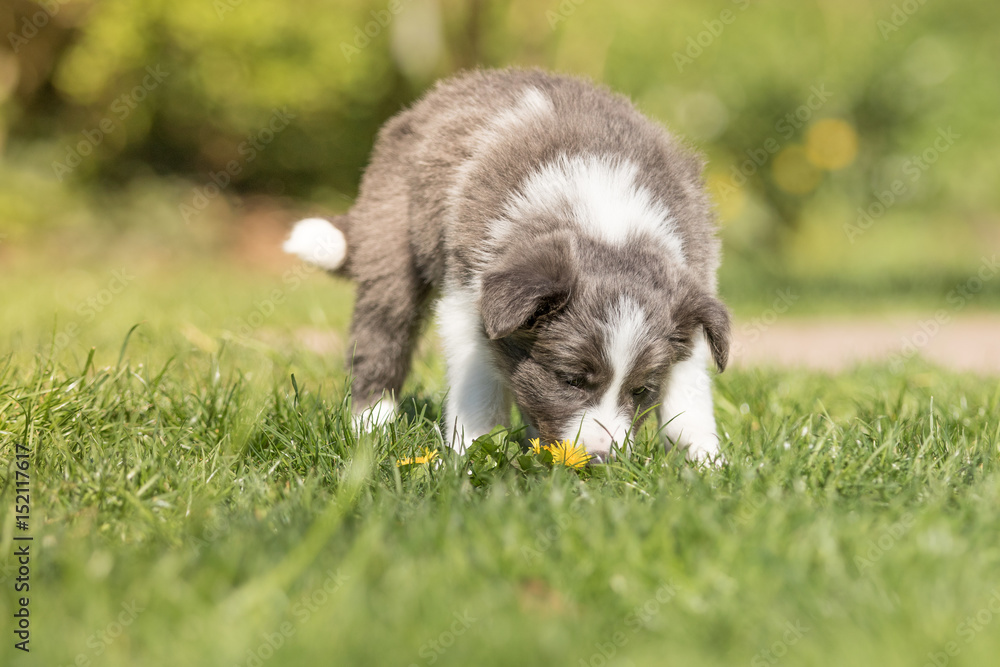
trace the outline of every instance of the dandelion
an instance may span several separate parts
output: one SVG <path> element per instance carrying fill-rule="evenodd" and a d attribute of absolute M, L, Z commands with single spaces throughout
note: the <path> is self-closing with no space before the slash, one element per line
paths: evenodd
<path fill-rule="evenodd" d="M 530 439 L 531 449 L 535 454 L 539 454 L 543 450 L 551 453 L 553 462 L 574 469 L 579 469 L 585 466 L 589 462 L 592 457 L 586 452 L 585 448 L 568 439 L 560 442 L 552 443 L 542 446 L 539 438 Z"/>
<path fill-rule="evenodd" d="M 396 466 L 401 467 L 406 465 L 425 464 L 435 460 L 438 456 L 438 450 L 430 450 L 429 448 L 425 447 L 422 455 L 400 459 L 396 461 Z"/>

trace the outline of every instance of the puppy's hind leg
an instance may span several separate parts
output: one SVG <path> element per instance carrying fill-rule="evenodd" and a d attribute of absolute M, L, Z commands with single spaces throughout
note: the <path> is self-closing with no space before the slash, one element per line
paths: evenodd
<path fill-rule="evenodd" d="M 710 356 L 708 343 L 703 335 L 698 335 L 692 357 L 673 366 L 667 380 L 660 409 L 660 423 L 664 425 L 665 435 L 678 446 L 686 450 L 688 460 L 695 461 L 709 460 L 714 463 L 723 463 L 724 459 L 719 450 L 719 439 L 713 412 L 712 385 L 708 364 Z"/>
<path fill-rule="evenodd" d="M 447 289 L 438 306 L 438 325 L 446 356 L 449 391 L 444 412 L 445 426 L 444 441 L 460 453 L 465 451 L 475 438 L 489 432 L 496 426 L 509 422 L 510 402 L 501 377 L 493 362 L 490 349 L 477 312 L 475 298 L 461 289 Z"/>
<path fill-rule="evenodd" d="M 359 280 L 352 323 L 347 362 L 353 374 L 352 387 L 356 425 L 365 430 L 370 430 L 392 420 L 396 413 L 396 401 L 410 368 L 414 344 L 419 333 L 424 308 L 431 288 L 421 280 L 412 266 L 402 266 L 379 275 L 369 275 Z"/>

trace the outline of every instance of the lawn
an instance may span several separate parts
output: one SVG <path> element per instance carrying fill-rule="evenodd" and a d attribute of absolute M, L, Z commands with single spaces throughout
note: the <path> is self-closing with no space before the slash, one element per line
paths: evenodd
<path fill-rule="evenodd" d="M 422 346 L 407 392 L 412 410 L 385 433 L 355 437 L 350 431 L 342 356 L 350 299 L 350 288 L 297 266 L 275 276 L 231 267 L 127 264 L 96 270 L 14 268 L 5 274 L 0 319 L 0 460 L 2 464 L 0 665 L 591 665 L 986 665 L 1000 656 L 1000 424 L 1000 384 L 997 380 L 945 373 L 915 360 L 900 373 L 866 366 L 834 376 L 761 370 L 725 372 L 716 382 L 716 409 L 729 465 L 700 469 L 657 447 L 648 428 L 631 458 L 580 472 L 526 460 L 502 432 L 482 440 L 467 458 L 443 450 L 434 464 L 398 465 L 398 461 L 439 447 L 434 427 L 445 389 L 433 336 Z M 14 627 L 17 536 L 30 535 L 30 655 L 14 649 Z M 14 477 L 19 445 L 30 453 L 31 506 L 29 530 L 16 529 Z"/>

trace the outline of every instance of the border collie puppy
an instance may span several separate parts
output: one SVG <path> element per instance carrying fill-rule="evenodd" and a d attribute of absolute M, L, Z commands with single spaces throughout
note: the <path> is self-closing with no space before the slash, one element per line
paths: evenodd
<path fill-rule="evenodd" d="M 353 374 L 352 393 L 358 420 L 368 429 L 392 418 L 424 315 L 435 298 L 450 387 L 445 408 L 445 439 L 461 452 L 475 438 L 509 421 L 512 401 L 542 441 L 575 440 L 601 462 L 625 447 L 646 415 L 657 411 L 664 435 L 694 460 L 722 460 L 713 413 L 709 359 L 722 371 L 728 360 L 730 318 L 716 294 L 719 250 L 712 207 L 702 187 L 701 162 L 665 130 L 639 113 L 627 99 L 580 79 L 513 69 L 471 72 L 440 82 L 422 99 L 387 122 L 379 134 L 355 204 L 347 214 L 328 220 L 313 218 L 298 222 L 283 249 L 331 272 L 349 276 L 358 284 L 348 355 Z"/>

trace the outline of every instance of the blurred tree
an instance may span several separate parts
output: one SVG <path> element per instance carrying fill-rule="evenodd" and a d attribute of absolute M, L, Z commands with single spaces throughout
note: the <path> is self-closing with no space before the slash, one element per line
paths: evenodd
<path fill-rule="evenodd" d="M 992 34 L 994 5 L 985 0 L 958 0 L 950 4 L 818 0 L 812 3 L 758 3 L 747 0 L 600 2 L 596 0 L 322 0 L 56 0 L 45 3 L 9 0 L 0 9 L 0 128 L 10 133 L 5 154 L 45 153 L 53 178 L 81 184 L 122 185 L 137 177 L 179 175 L 200 181 L 229 182 L 232 190 L 330 200 L 353 195 L 378 127 L 440 76 L 471 66 L 541 66 L 593 76 L 632 96 L 645 111 L 667 123 L 709 155 L 708 177 L 726 220 L 745 230 L 732 236 L 750 252 L 763 246 L 777 249 L 819 208 L 852 219 L 902 173 L 907 159 L 928 149 L 941 128 L 953 125 L 964 140 L 900 199 L 928 208 L 961 205 L 973 217 L 997 209 L 995 153 L 1000 133 L 992 119 L 1000 99 L 994 80 L 1000 52 Z"/>

